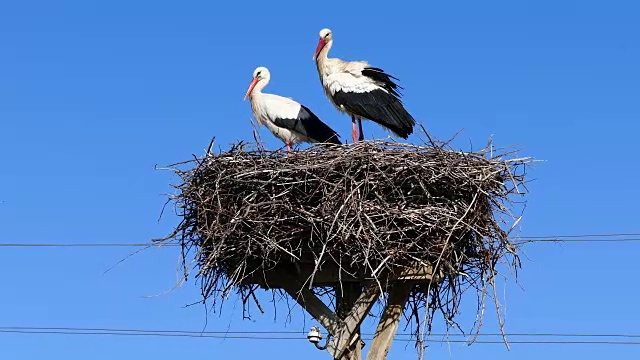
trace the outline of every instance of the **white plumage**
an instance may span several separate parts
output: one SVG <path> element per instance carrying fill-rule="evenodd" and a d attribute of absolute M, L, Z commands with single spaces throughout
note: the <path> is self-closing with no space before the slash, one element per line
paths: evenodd
<path fill-rule="evenodd" d="M 272 94 L 262 93 L 262 89 L 270 82 L 270 71 L 264 67 L 259 67 L 254 70 L 253 79 L 245 96 L 250 98 L 252 110 L 258 124 L 267 127 L 273 135 L 282 140 L 290 151 L 293 144 L 304 142 L 319 143 L 317 142 L 340 144 L 339 135 L 320 120 L 311 110 L 292 99 Z"/>
<path fill-rule="evenodd" d="M 251 99 L 251 104 L 253 112 L 257 122 L 261 125 L 265 126 L 277 137 L 286 143 L 293 144 L 303 142 L 310 142 L 309 138 L 301 134 L 283 127 L 279 127 L 273 122 L 277 119 L 293 119 L 297 118 L 301 108 L 300 104 L 288 98 L 272 94 L 261 93 L 257 93 Z"/>
<path fill-rule="evenodd" d="M 362 64 L 356 63 L 360 66 L 344 66 L 352 64 L 343 62 L 338 59 L 326 59 L 323 63 L 321 79 L 324 91 L 329 99 L 338 110 L 345 113 L 347 112 L 344 106 L 335 104 L 334 97 L 338 91 L 354 93 L 365 93 L 380 89 L 385 90 L 381 88 L 374 82 L 370 79 L 362 75 L 362 71 L 365 67 L 366 63 Z"/>
<path fill-rule="evenodd" d="M 337 91 L 354 92 L 360 93 L 369 92 L 379 89 L 386 92 L 383 88 L 376 84 L 374 80 L 363 75 L 362 70 L 369 66 L 367 62 L 353 62 L 347 63 L 337 59 L 328 59 L 324 63 L 324 75 L 322 78 L 323 84 L 333 96 Z"/>
<path fill-rule="evenodd" d="M 352 117 L 353 131 L 353 142 L 357 138 L 356 119 L 358 123 L 360 132 L 360 140 L 364 140 L 361 119 L 369 119 L 388 129 L 398 136 L 406 139 L 412 132 L 416 122 L 403 106 L 398 90 L 402 88 L 394 82 L 395 77 L 385 73 L 382 69 L 370 66 L 367 61 L 345 61 L 335 58 L 328 58 L 328 53 L 333 44 L 332 32 L 328 29 L 322 29 L 319 34 L 320 38 L 314 56 L 319 76 L 325 93 L 331 102 L 340 111 L 348 114 Z"/>

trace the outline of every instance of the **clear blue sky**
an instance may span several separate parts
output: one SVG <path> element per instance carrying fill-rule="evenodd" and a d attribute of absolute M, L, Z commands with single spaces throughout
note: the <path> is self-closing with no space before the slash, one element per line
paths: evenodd
<path fill-rule="evenodd" d="M 481 147 L 492 134 L 497 146 L 519 145 L 525 154 L 547 161 L 536 167 L 521 232 L 525 235 L 638 232 L 639 170 L 637 144 L 640 115 L 640 5 L 632 1 L 486 1 L 408 2 L 358 1 L 290 2 L 134 1 L 4 1 L 0 6 L 0 193 L 0 242 L 144 242 L 167 233 L 178 219 L 168 214 L 159 224 L 157 219 L 174 176 L 152 169 L 202 153 L 214 135 L 221 147 L 239 139 L 251 139 L 250 105 L 241 101 L 255 66 L 269 66 L 273 79 L 266 91 L 292 97 L 311 108 L 348 140 L 351 121 L 334 110 L 322 93 L 312 59 L 319 29 L 330 26 L 336 40 L 331 55 L 351 60 L 366 59 L 400 78 L 408 109 L 438 138 L 446 138 L 463 128 L 455 144 L 462 150 Z M 207 319 L 202 306 L 183 307 L 199 299 L 199 289 L 192 281 L 168 294 L 147 298 L 170 290 L 177 278 L 179 253 L 175 247 L 142 251 L 103 276 L 103 272 L 134 250 L 125 248 L 0 248 L 0 326 L 54 326 L 202 330 Z M 519 283 L 506 282 L 508 332 L 640 333 L 639 293 L 634 284 L 639 243 L 527 246 Z M 64 358 L 68 359 L 197 358 L 280 359 L 302 356 L 308 359 L 329 359 L 304 340 L 296 341 L 0 334 L 1 359 Z M 566 357 L 636 359 L 637 346 L 514 345 L 509 353 L 502 345 L 435 345 L 428 350 L 429 358 L 557 359 Z M 282 306 L 274 322 L 272 306 L 266 303 L 267 314 L 245 322 L 236 298 L 231 298 L 221 314 L 209 315 L 207 330 L 266 331 L 307 330 L 314 322 L 296 312 L 287 326 Z M 392 359 L 415 359 L 412 344 L 396 343 L 392 349 Z M 484 332 L 496 332 L 495 314 L 488 310 Z M 386 135 L 373 124 L 365 123 L 367 137 Z M 271 147 L 282 146 L 263 128 L 262 135 Z M 472 306 L 459 318 L 468 324 L 475 314 Z"/>

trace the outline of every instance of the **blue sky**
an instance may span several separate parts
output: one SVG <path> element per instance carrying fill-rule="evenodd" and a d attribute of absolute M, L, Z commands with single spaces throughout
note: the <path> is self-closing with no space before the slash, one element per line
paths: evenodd
<path fill-rule="evenodd" d="M 239 139 L 251 140 L 250 105 L 242 100 L 255 66 L 269 66 L 273 79 L 265 91 L 296 98 L 349 140 L 350 119 L 336 112 L 323 95 L 312 59 L 319 29 L 329 26 L 335 33 L 331 55 L 350 60 L 366 59 L 400 78 L 406 106 L 423 125 L 439 139 L 463 130 L 454 144 L 462 150 L 481 147 L 492 134 L 496 146 L 518 145 L 525 155 L 545 160 L 534 168 L 522 230 L 523 235 L 638 232 L 637 134 L 640 129 L 640 39 L 639 5 L 632 1 L 494 1 L 406 2 L 354 1 L 305 3 L 289 1 L 216 3 L 209 1 L 24 1 L 0 4 L 0 225 L 0 242 L 144 242 L 167 233 L 178 220 L 170 215 L 156 221 L 174 176 L 154 169 L 202 153 L 214 135 L 222 148 Z M 127 248 L 0 248 L 3 289 L 0 298 L 0 325 L 202 330 L 206 324 L 209 331 L 305 331 L 315 322 L 295 311 L 289 325 L 283 315 L 274 321 L 272 306 L 266 305 L 267 314 L 243 321 L 237 299 L 231 298 L 221 314 L 206 315 L 202 306 L 183 307 L 199 299 L 199 289 L 192 281 L 164 295 L 176 282 L 179 253 L 176 248 L 150 249 L 103 273 L 134 250 Z M 638 333 L 640 294 L 633 284 L 639 243 L 528 245 L 518 283 L 506 282 L 507 332 Z M 8 359 L 56 358 L 95 359 L 153 357 L 159 360 L 196 357 L 281 359 L 297 353 L 309 359 L 328 359 L 304 340 L 296 341 L 4 334 L 0 334 L 0 357 Z M 431 358 L 554 359 L 563 357 L 632 359 L 638 353 L 635 346 L 567 345 L 514 345 L 509 353 L 502 345 L 435 345 L 427 351 Z M 394 343 L 390 358 L 415 359 L 412 345 Z M 367 138 L 386 136 L 373 123 L 364 122 Z M 484 331 L 497 332 L 494 313 L 488 312 Z M 282 146 L 264 128 L 261 133 L 270 148 Z M 459 316 L 468 323 L 475 315 L 472 307 Z"/>

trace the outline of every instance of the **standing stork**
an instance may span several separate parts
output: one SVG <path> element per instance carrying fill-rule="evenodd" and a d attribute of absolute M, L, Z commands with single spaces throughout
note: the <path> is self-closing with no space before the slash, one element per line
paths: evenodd
<path fill-rule="evenodd" d="M 259 124 L 267 127 L 274 135 L 285 143 L 288 151 L 291 151 L 291 145 L 302 142 L 315 143 L 326 143 L 341 144 L 338 134 L 321 120 L 309 109 L 303 105 L 291 99 L 272 94 L 262 93 L 262 89 L 270 82 L 270 71 L 265 67 L 259 67 L 254 70 L 253 77 L 243 101 L 249 97 L 254 116 Z"/>
<path fill-rule="evenodd" d="M 367 61 L 345 61 L 335 58 L 328 58 L 328 53 L 333 44 L 332 31 L 326 28 L 319 31 L 319 41 L 314 56 L 322 85 L 325 93 L 334 106 L 341 112 L 349 114 L 352 120 L 352 136 L 355 143 L 357 136 L 356 121 L 357 119 L 360 135 L 358 140 L 363 140 L 362 119 L 369 119 L 388 129 L 396 135 L 405 139 L 413 132 L 413 128 L 416 122 L 403 106 L 399 92 L 402 88 L 393 81 L 398 79 L 386 73 L 381 68 L 371 67 Z"/>

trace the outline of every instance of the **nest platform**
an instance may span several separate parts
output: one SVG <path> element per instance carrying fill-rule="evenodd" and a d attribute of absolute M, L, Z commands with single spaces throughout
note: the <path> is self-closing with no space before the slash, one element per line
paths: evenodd
<path fill-rule="evenodd" d="M 371 140 L 345 145 L 321 145 L 288 153 L 282 150 L 267 150 L 254 143 L 235 143 L 225 152 L 213 153 L 171 167 L 181 179 L 172 198 L 181 221 L 172 234 L 161 241 L 177 241 L 183 246 L 186 263 L 195 263 L 204 299 L 211 297 L 221 299 L 231 291 L 239 291 L 247 304 L 250 294 L 258 288 L 269 289 L 292 288 L 291 277 L 297 278 L 296 286 L 317 292 L 322 288 L 336 288 L 345 283 L 364 284 L 374 281 L 382 292 L 399 280 L 412 282 L 410 301 L 416 306 L 438 308 L 452 315 L 457 309 L 456 300 L 465 288 L 481 288 L 494 273 L 498 262 L 509 257 L 508 264 L 517 265 L 516 247 L 510 242 L 509 231 L 517 220 L 510 210 L 511 195 L 522 195 L 525 189 L 524 167 L 531 159 L 511 156 L 514 152 L 497 153 L 491 144 L 478 152 L 460 152 L 430 141 L 422 145 Z"/>

